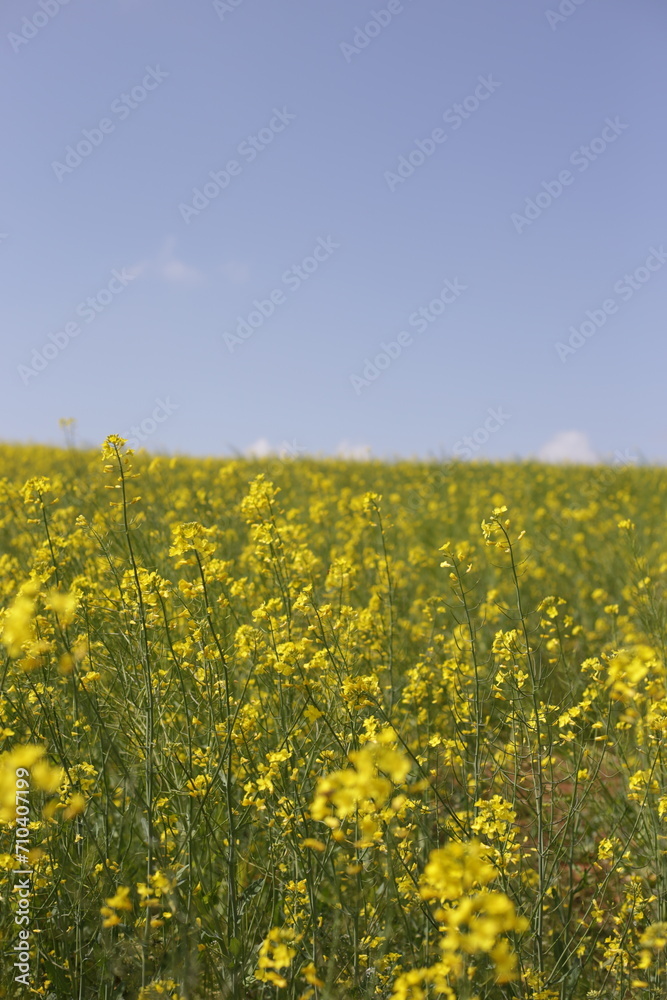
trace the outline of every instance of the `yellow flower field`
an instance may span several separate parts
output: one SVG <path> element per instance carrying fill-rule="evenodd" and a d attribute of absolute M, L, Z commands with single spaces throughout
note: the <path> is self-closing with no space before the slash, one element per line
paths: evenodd
<path fill-rule="evenodd" d="M 2 888 L 0 997 L 39 995 L 50 1000 L 220 1000 L 224 998 L 446 1000 L 663 1000 L 667 993 L 667 604 L 667 475 L 663 469 L 496 464 L 163 458 L 127 453 L 122 439 L 111 436 L 100 452 L 0 445 L 0 636 L 3 678 L 0 706 L 0 875 Z"/>

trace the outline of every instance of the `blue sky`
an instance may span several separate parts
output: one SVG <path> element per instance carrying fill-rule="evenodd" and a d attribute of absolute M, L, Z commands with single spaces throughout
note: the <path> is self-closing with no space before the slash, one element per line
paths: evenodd
<path fill-rule="evenodd" d="M 667 421 L 657 404 L 663 393 L 667 294 L 666 153 L 663 70 L 667 12 L 660 0 L 540 0 L 491 3 L 487 0 L 338 0 L 334 3 L 202 0 L 5 0 L 0 17 L 2 88 L 12 98 L 5 110 L 0 219 L 2 366 L 0 377 L 0 438 L 60 442 L 59 417 L 76 417 L 78 440 L 95 444 L 114 431 L 156 450 L 212 454 L 268 450 L 411 456 L 456 454 L 467 457 L 641 455 L 658 462 L 667 459 Z"/>

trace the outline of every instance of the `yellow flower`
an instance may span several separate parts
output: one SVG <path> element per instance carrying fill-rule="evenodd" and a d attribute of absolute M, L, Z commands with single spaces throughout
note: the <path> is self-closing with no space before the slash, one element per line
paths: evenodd
<path fill-rule="evenodd" d="M 103 918 L 102 927 L 112 927 L 117 925 L 122 921 L 117 911 L 130 911 L 134 908 L 130 898 L 130 887 L 121 885 L 117 889 L 115 894 L 105 900 L 106 905 L 100 908 Z"/>
<path fill-rule="evenodd" d="M 496 872 L 488 859 L 492 850 L 478 841 L 474 840 L 464 843 L 453 841 L 441 849 L 431 852 L 429 861 L 424 870 L 420 893 L 423 899 L 455 900 L 476 887 L 485 885 L 496 877 Z"/>
<path fill-rule="evenodd" d="M 254 974 L 258 980 L 268 982 L 280 987 L 287 987 L 287 981 L 281 971 L 288 969 L 297 953 L 296 949 L 293 945 L 300 940 L 301 935 L 297 935 L 293 928 L 287 927 L 273 927 L 260 946 L 257 967 Z"/>
<path fill-rule="evenodd" d="M 119 451 L 120 451 L 127 442 L 127 440 L 116 434 L 112 434 L 107 436 L 102 446 L 102 457 L 106 460 L 114 459 Z"/>
<path fill-rule="evenodd" d="M 75 791 L 71 796 L 69 801 L 63 813 L 63 817 L 68 820 L 80 815 L 86 808 L 87 801 L 81 793 Z"/>
<path fill-rule="evenodd" d="M 401 783 L 410 771 L 410 762 L 404 754 L 389 745 L 397 737 L 393 730 L 386 729 L 377 736 L 377 742 L 368 742 L 361 750 L 350 753 L 349 758 L 354 767 L 336 771 L 319 780 L 311 808 L 312 819 L 324 821 L 333 828 L 339 825 L 339 820 L 346 820 L 359 812 L 364 844 L 370 844 L 378 830 L 378 816 L 389 800 L 392 793 L 392 782 Z M 396 813 L 402 803 L 398 800 L 389 807 Z"/>
<path fill-rule="evenodd" d="M 9 656 L 16 658 L 20 656 L 25 647 L 36 639 L 35 633 L 34 618 L 36 611 L 36 597 L 39 592 L 39 585 L 34 581 L 29 581 L 21 586 L 13 602 L 5 612 L 2 622 L 2 641 L 6 648 Z"/>
<path fill-rule="evenodd" d="M 55 611 L 61 624 L 65 626 L 71 624 L 74 619 L 79 600 L 75 594 L 69 593 L 65 593 L 55 590 L 50 590 L 45 596 L 45 605 Z"/>
<path fill-rule="evenodd" d="M 7 823 L 13 823 L 17 815 L 17 806 L 28 804 L 30 789 L 35 788 L 50 793 L 57 791 L 64 779 L 64 771 L 60 768 L 54 768 L 44 758 L 46 751 L 43 746 L 30 744 L 17 747 L 0 755 L 0 820 Z M 37 814 L 31 818 L 37 820 Z"/>
<path fill-rule="evenodd" d="M 315 838 L 305 838 L 302 842 L 303 846 L 309 848 L 318 852 L 322 852 L 326 850 L 326 845 L 321 841 Z"/>

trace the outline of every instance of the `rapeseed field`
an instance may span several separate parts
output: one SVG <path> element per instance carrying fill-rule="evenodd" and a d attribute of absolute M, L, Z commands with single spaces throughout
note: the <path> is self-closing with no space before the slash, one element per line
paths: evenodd
<path fill-rule="evenodd" d="M 134 455 L 113 435 L 99 452 L 31 446 L 0 446 L 0 649 L 2 657 L 0 789 L 1 995 L 64 1000 L 346 1000 L 352 998 L 479 1000 L 659 1000 L 667 995 L 667 675 L 666 671 L 667 473 L 657 468 L 318 460 L 211 460 Z"/>

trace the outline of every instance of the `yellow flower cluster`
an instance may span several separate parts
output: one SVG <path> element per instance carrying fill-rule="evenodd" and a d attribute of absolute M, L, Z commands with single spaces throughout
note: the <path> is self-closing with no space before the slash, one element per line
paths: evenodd
<path fill-rule="evenodd" d="M 11 825 L 16 821 L 18 800 L 28 802 L 30 789 L 35 789 L 51 794 L 57 792 L 65 776 L 62 768 L 52 766 L 45 758 L 45 746 L 27 744 L 19 746 L 0 755 L 0 822 Z M 32 820 L 36 821 L 39 817 L 39 813 L 32 815 Z M 23 793 L 17 798 L 17 792 Z M 16 778 L 21 777 L 20 784 Z"/>
<path fill-rule="evenodd" d="M 389 809 L 385 809 L 395 784 L 402 784 L 410 769 L 410 762 L 403 753 L 392 747 L 397 736 L 391 728 L 386 728 L 377 734 L 377 742 L 368 743 L 361 749 L 349 754 L 353 767 L 336 771 L 319 780 L 310 812 L 313 819 L 323 821 L 336 832 L 342 821 L 357 817 L 362 836 L 358 846 L 371 846 L 375 836 L 380 832 L 379 819 L 390 816 L 400 808 L 405 798 L 398 795 L 390 804 Z"/>

